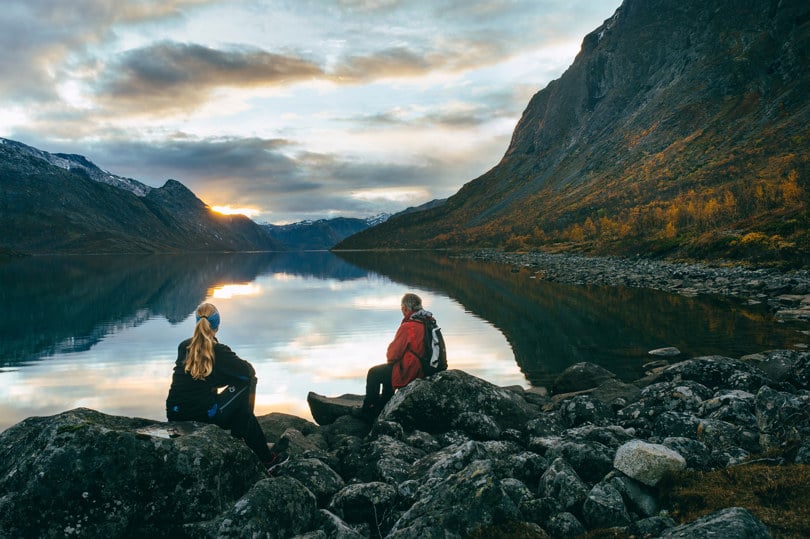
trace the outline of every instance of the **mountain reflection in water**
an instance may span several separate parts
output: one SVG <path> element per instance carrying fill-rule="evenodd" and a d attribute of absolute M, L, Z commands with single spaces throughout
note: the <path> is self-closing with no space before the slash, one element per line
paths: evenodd
<path fill-rule="evenodd" d="M 384 274 L 395 280 L 435 290 L 456 300 L 469 310 L 495 326 L 504 334 L 514 353 L 517 364 L 533 386 L 549 385 L 560 372 L 574 363 L 588 361 L 601 365 L 627 380 L 639 377 L 652 349 L 673 346 L 681 350 L 683 358 L 714 354 L 735 357 L 770 349 L 787 347 L 805 340 L 795 329 L 780 323 L 764 308 L 743 306 L 739 300 L 714 297 L 691 298 L 652 290 L 601 286 L 571 286 L 535 279 L 526 271 L 513 272 L 507 265 L 415 252 L 399 254 L 363 252 L 340 252 L 340 256 L 352 263 Z"/>
<path fill-rule="evenodd" d="M 687 357 L 717 353 L 733 357 L 803 342 L 803 336 L 787 325 L 778 323 L 766 311 L 721 298 L 689 298 L 641 289 L 566 286 L 534 279 L 525 271 L 515 273 L 507 266 L 427 253 L 310 253 L 29 257 L 0 262 L 0 431 L 24 417 L 55 413 L 77 406 L 89 406 L 104 412 L 163 419 L 163 403 L 178 342 L 192 333 L 194 307 L 208 298 L 224 312 L 222 340 L 255 366 L 260 378 L 257 412 L 284 411 L 307 417 L 306 394 L 309 389 L 323 394 L 361 393 L 367 368 L 380 362 L 399 322 L 398 301 L 404 291 L 415 290 L 437 317 L 448 341 L 450 365 L 499 384 L 547 385 L 566 367 L 580 361 L 597 362 L 627 380 L 640 376 L 650 349 L 676 345 Z"/>
<path fill-rule="evenodd" d="M 343 280 L 363 278 L 369 273 L 326 252 L 314 253 L 255 253 L 109 256 L 48 256 L 17 259 L 0 265 L 0 299 L 4 307 L 0 320 L 0 367 L 60 352 L 74 352 L 88 349 L 105 337 L 113 328 L 136 325 L 151 317 L 163 317 L 173 325 L 185 320 L 214 288 L 226 283 L 250 283 L 260 275 L 277 272 Z"/>

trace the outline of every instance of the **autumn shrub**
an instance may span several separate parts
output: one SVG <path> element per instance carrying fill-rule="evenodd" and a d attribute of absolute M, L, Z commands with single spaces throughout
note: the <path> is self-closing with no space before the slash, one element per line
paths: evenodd
<path fill-rule="evenodd" d="M 689 522 L 708 514 L 728 507 L 742 507 L 747 509 L 764 523 L 775 538 L 794 539 L 810 537 L 810 465 L 775 465 L 753 462 L 710 472 L 684 471 L 669 478 L 661 488 L 662 498 L 672 517 L 681 522 Z"/>

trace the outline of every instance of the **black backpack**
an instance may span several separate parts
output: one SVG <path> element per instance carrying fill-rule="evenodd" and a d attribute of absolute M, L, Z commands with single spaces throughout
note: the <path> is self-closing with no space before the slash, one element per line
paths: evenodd
<path fill-rule="evenodd" d="M 429 376 L 447 369 L 447 362 L 446 347 L 441 330 L 434 318 L 423 316 L 415 316 L 411 318 L 424 324 L 424 342 L 425 356 L 419 358 L 421 363 L 424 376 Z"/>

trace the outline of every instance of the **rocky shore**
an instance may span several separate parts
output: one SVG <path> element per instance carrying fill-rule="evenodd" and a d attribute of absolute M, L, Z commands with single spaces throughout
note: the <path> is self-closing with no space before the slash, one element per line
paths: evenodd
<path fill-rule="evenodd" d="M 0 434 L 0 537 L 299 537 L 304 538 L 573 537 L 608 529 L 611 537 L 770 537 L 783 532 L 756 514 L 756 508 L 731 505 L 681 523 L 663 496 L 662 486 L 684 471 L 734 470 L 758 461 L 798 471 L 810 463 L 810 352 L 770 351 L 748 360 L 715 356 L 695 358 L 664 366 L 629 384 L 599 366 L 581 362 L 562 373 L 548 391 L 498 387 L 458 370 L 449 370 L 401 389 L 372 424 L 346 414 L 360 397 L 349 395 L 333 398 L 310 394 L 308 400 L 316 423 L 276 412 L 259 419 L 270 440 L 287 439 L 291 460 L 270 478 L 244 444 L 216 426 L 111 416 L 87 409 L 74 409 L 54 416 L 29 418 Z"/>
<path fill-rule="evenodd" d="M 751 268 L 740 266 L 712 266 L 695 263 L 682 263 L 640 258 L 595 257 L 567 254 L 555 254 L 538 252 L 512 253 L 490 250 L 486 250 L 463 256 L 509 265 L 516 271 L 530 271 L 535 278 L 575 285 L 604 285 L 654 289 L 687 296 L 695 296 L 701 294 L 712 294 L 736 297 L 753 304 L 766 303 L 779 319 L 810 321 L 810 270 L 783 271 L 771 268 Z"/>

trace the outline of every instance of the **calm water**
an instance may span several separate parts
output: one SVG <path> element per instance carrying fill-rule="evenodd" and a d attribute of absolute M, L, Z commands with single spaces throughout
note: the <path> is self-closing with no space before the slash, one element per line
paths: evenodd
<path fill-rule="evenodd" d="M 50 415 L 82 405 L 107 413 L 164 420 L 164 402 L 178 343 L 192 334 L 195 306 L 206 299 L 216 304 L 223 315 L 219 338 L 256 367 L 258 378 L 257 414 L 280 411 L 308 418 L 307 391 L 330 395 L 361 393 L 367 368 L 380 362 L 400 320 L 399 299 L 405 291 L 416 291 L 439 320 L 446 338 L 451 368 L 459 368 L 499 385 L 546 385 L 569 364 L 585 360 L 599 363 L 628 380 L 640 375 L 650 349 L 675 345 L 687 355 L 720 354 L 732 356 L 807 343 L 797 327 L 777 323 L 765 311 L 720 298 L 687 298 L 645 290 L 598 287 L 571 287 L 532 279 L 527 272 L 512 273 L 509 267 L 426 254 L 386 254 L 275 253 L 230 255 L 39 257 L 0 263 L 0 431 L 29 416 Z"/>

